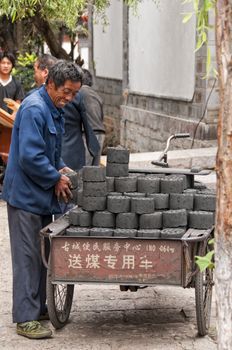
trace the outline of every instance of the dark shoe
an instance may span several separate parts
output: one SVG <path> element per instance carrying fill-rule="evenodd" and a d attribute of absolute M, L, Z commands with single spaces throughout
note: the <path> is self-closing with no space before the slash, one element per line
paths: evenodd
<path fill-rule="evenodd" d="M 30 322 L 18 323 L 17 324 L 17 334 L 24 336 L 31 339 L 37 339 L 48 338 L 52 336 L 52 332 L 51 330 L 47 328 L 42 326 L 39 321 L 28 321 Z"/>

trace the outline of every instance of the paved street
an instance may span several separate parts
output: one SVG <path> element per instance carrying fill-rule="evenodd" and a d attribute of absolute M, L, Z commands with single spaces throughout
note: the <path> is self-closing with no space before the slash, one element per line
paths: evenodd
<path fill-rule="evenodd" d="M 132 349 L 145 350 L 157 350 L 161 349 L 172 350 L 216 350 L 215 335 L 215 306 L 213 302 L 211 328 L 208 336 L 201 338 L 197 336 L 195 313 L 195 305 L 194 290 L 185 290 L 180 287 L 168 287 L 158 286 L 139 290 L 135 293 L 129 292 L 120 292 L 119 287 L 112 285 L 76 285 L 70 321 L 65 328 L 54 332 L 53 338 L 48 340 L 30 340 L 17 335 L 11 320 L 11 266 L 6 207 L 4 202 L 0 200 L 0 253 L 1 257 L 0 276 L 0 349 L 7 349 L 27 350 L 50 349 L 64 350 L 68 349 L 87 350 L 128 350 Z M 46 321 L 49 326 L 53 328 L 49 321 Z"/>

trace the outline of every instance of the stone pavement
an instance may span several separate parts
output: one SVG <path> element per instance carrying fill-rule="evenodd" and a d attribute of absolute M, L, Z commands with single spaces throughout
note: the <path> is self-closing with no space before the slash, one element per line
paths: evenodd
<path fill-rule="evenodd" d="M 216 349 L 215 312 L 215 304 L 213 300 L 211 325 L 208 337 L 197 337 L 194 290 L 180 287 L 155 286 L 133 292 L 120 292 L 119 287 L 114 285 L 96 285 L 90 284 L 76 285 L 74 298 L 69 322 L 63 329 L 55 331 L 52 339 L 44 340 L 30 340 L 17 335 L 11 319 L 11 303 L 12 293 L 11 288 L 12 278 L 6 207 L 4 202 L 0 200 L 0 254 L 1 258 L 0 271 L 0 349 L 35 350 L 43 349 L 48 350 L 52 349 L 61 350 L 130 350 L 134 349 L 143 350 L 212 350 Z M 49 321 L 45 321 L 49 327 L 53 328 Z"/>

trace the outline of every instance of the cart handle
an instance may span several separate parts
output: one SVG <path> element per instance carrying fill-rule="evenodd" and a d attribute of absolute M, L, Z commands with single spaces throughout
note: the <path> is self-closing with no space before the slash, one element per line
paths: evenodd
<path fill-rule="evenodd" d="M 66 229 L 70 224 L 69 223 L 69 211 L 63 215 L 59 218 L 40 230 L 40 235 L 41 243 L 40 241 L 41 247 L 41 253 L 42 261 L 45 267 L 48 268 L 48 262 L 46 258 L 45 251 L 45 239 L 49 239 L 51 242 L 52 237 L 64 234 L 64 233 Z M 76 205 L 73 209 L 77 207 Z"/>
<path fill-rule="evenodd" d="M 156 165 L 163 167 L 168 167 L 167 158 L 167 152 L 170 146 L 170 143 L 172 139 L 183 138 L 191 137 L 189 133 L 178 133 L 170 136 L 167 141 L 165 150 L 161 153 L 160 157 L 156 160 L 151 162 L 151 164 Z"/>
<path fill-rule="evenodd" d="M 190 137 L 190 134 L 188 133 L 178 133 L 173 135 L 175 139 L 176 138 L 185 138 Z"/>
<path fill-rule="evenodd" d="M 183 237 L 180 239 L 184 242 L 200 242 L 206 240 L 207 242 L 207 240 L 213 231 L 214 230 L 214 226 L 211 227 L 213 228 L 206 230 L 200 230 L 202 232 L 198 232 L 200 231 L 195 229 L 191 229 L 187 230 Z M 191 236 L 191 234 L 193 231 L 201 233 L 199 234 L 201 235 L 195 235 Z"/>
<path fill-rule="evenodd" d="M 46 237 L 50 239 L 55 236 L 58 235 L 62 235 L 65 231 L 68 226 L 69 228 L 69 211 L 63 215 L 40 230 L 40 235 Z M 76 208 L 76 206 L 71 209 L 72 210 Z"/>

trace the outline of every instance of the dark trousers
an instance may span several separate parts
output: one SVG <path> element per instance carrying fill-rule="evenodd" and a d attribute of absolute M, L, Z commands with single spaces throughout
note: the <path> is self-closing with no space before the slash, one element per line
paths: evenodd
<path fill-rule="evenodd" d="M 46 294 L 46 275 L 47 271 L 42 262 L 41 255 L 40 237 L 39 232 L 42 228 L 49 224 L 52 220 L 52 216 L 41 216 L 7 205 L 10 237 L 12 261 L 13 279 L 13 322 L 19 323 L 34 320 L 38 320 L 40 314 L 45 312 Z M 47 256 L 49 253 L 49 242 L 47 239 L 46 246 Z"/>

